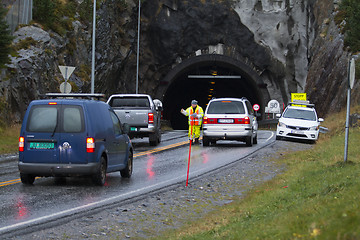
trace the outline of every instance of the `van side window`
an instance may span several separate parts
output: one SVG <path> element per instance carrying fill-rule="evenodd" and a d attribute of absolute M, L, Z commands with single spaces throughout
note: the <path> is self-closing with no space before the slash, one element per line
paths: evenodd
<path fill-rule="evenodd" d="M 119 135 L 122 134 L 120 123 L 119 119 L 118 118 L 115 113 L 114 114 L 111 110 L 110 112 L 109 110 L 111 118 L 113 123 L 113 127 L 115 135 Z"/>
<path fill-rule="evenodd" d="M 64 132 L 71 133 L 73 133 L 82 132 L 84 128 L 83 118 L 82 114 L 82 110 L 80 107 L 74 106 L 65 106 L 63 112 L 63 128 Z"/>
<path fill-rule="evenodd" d="M 53 132 L 57 124 L 58 108 L 50 106 L 44 105 L 33 106 L 30 112 L 30 115 L 28 119 L 27 127 L 27 131 L 32 132 Z"/>

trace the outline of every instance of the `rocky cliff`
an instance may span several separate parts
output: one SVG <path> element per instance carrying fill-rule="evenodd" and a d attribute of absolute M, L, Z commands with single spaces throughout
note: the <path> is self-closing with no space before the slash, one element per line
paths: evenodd
<path fill-rule="evenodd" d="M 210 1 L 146 0 L 141 7 L 141 22 L 139 92 L 145 92 L 153 95 L 161 84 L 161 79 L 172 69 L 184 60 L 195 56 L 197 51 L 203 51 L 213 45 L 223 45 L 228 55 L 244 60 L 258 75 L 265 84 L 270 97 L 286 103 L 291 92 L 307 92 L 310 100 L 315 103 L 322 117 L 330 111 L 337 111 L 346 105 L 346 78 L 349 53 L 343 50 L 343 37 L 332 20 L 336 11 L 334 2 L 329 0 L 307 1 L 298 2 L 290 0 L 268 2 L 255 0 L 223 1 Z M 91 24 L 74 20 L 72 30 L 63 37 L 51 31 L 44 31 L 40 25 L 35 24 L 20 28 L 15 34 L 14 44 L 23 46 L 7 68 L 1 72 L 0 93 L 0 110 L 2 119 L 20 121 L 29 102 L 45 92 L 57 92 L 63 79 L 58 69 L 58 65 L 77 66 L 70 80 L 76 92 L 90 92 L 91 42 Z M 135 93 L 137 28 L 137 1 L 130 0 L 122 1 L 104 1 L 97 12 L 95 92 L 110 94 L 115 92 L 128 93 Z M 353 91 L 355 99 L 359 100 L 358 91 L 359 83 Z"/>

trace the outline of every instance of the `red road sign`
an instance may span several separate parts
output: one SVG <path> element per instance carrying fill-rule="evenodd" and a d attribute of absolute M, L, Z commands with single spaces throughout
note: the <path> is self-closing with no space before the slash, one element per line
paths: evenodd
<path fill-rule="evenodd" d="M 261 108 L 260 107 L 258 104 L 254 104 L 253 106 L 253 110 L 256 111 L 257 111 Z"/>

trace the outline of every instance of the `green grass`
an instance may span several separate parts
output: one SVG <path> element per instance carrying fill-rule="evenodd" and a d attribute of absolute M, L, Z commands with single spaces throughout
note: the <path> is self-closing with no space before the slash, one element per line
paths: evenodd
<path fill-rule="evenodd" d="M 286 172 L 248 193 L 245 198 L 223 207 L 207 216 L 199 221 L 193 222 L 176 231 L 165 233 L 161 239 L 360 239 L 360 163 L 359 159 L 360 149 L 358 142 L 360 138 L 360 128 L 351 128 L 349 143 L 348 162 L 344 165 L 344 120 L 338 121 L 345 116 L 343 112 L 336 116 L 330 117 L 329 124 L 332 128 L 331 133 L 323 136 L 313 149 L 306 151 L 287 154 L 276 160 L 280 164 L 287 164 Z"/>
<path fill-rule="evenodd" d="M 5 128 L 1 129 L 0 127 L 0 154 L 12 153 L 16 153 L 18 150 L 18 141 L 20 130 L 20 125 L 15 125 Z"/>

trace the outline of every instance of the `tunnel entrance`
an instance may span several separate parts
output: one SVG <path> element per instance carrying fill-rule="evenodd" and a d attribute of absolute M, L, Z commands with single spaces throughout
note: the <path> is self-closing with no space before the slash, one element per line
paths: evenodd
<path fill-rule="evenodd" d="M 191 105 L 191 100 L 196 99 L 201 107 L 205 110 L 206 106 L 210 99 L 224 97 L 234 97 L 238 98 L 245 97 L 253 104 L 258 104 L 263 105 L 263 98 L 259 86 L 259 80 L 257 74 L 247 66 L 242 63 L 230 58 L 219 55 L 215 58 L 212 54 L 208 56 L 194 57 L 193 59 L 179 65 L 176 69 L 174 68 L 162 82 L 167 87 L 163 96 L 163 103 L 164 109 L 163 114 L 163 118 L 169 121 L 173 129 L 188 129 L 187 118 L 180 113 L 181 108 L 185 109 Z"/>

